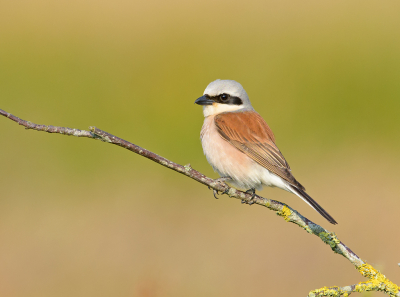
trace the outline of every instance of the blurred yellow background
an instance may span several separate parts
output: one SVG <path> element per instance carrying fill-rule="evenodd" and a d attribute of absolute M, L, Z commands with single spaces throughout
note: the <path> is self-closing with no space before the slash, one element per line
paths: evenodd
<path fill-rule="evenodd" d="M 181 164 L 191 163 L 194 168 L 212 177 L 216 177 L 202 153 L 199 134 L 203 119 L 201 107 L 193 104 L 210 82 L 218 78 L 238 80 L 247 91 L 254 106 L 274 131 L 278 145 L 291 166 L 294 174 L 309 192 L 340 224 L 333 227 L 296 196 L 280 190 L 264 189 L 261 195 L 287 203 L 312 220 L 335 232 L 355 253 L 379 269 L 394 282 L 400 285 L 399 195 L 400 139 L 400 1 L 292 1 L 267 0 L 263 1 L 89 1 L 14 1 L 2 0 L 0 6 L 0 108 L 34 123 L 87 129 L 91 124 Z M 263 207 L 242 205 L 239 200 L 222 197 L 216 201 L 207 188 L 185 177 L 120 148 L 97 141 L 25 130 L 6 118 L 0 118 L 0 186 L 0 296 L 132 296 L 147 297 L 170 296 L 306 296 L 309 291 L 324 286 L 345 286 L 364 280 L 348 261 L 334 253 L 317 238 L 288 223 Z M 383 296 L 376 293 L 367 296 Z"/>

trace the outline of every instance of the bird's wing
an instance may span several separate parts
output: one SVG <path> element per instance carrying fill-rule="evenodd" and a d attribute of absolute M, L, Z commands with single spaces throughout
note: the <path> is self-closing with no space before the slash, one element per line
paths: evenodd
<path fill-rule="evenodd" d="M 234 112 L 222 113 L 214 117 L 215 124 L 221 137 L 243 153 L 248 156 L 256 162 L 270 171 L 288 182 L 293 186 L 304 190 L 304 187 L 296 181 L 292 174 L 289 166 L 282 154 L 275 144 L 275 138 L 270 128 L 261 116 L 254 111 L 246 111 L 244 112 Z"/>

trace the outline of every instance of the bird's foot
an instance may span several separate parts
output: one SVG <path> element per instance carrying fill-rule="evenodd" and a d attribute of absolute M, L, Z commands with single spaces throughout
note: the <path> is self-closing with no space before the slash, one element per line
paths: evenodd
<path fill-rule="evenodd" d="M 213 189 L 213 194 L 215 198 L 216 199 L 220 199 L 215 195 L 218 195 L 219 194 L 217 190 Z"/>
<path fill-rule="evenodd" d="M 218 182 L 222 182 L 225 183 L 225 181 L 231 180 L 231 177 L 221 177 L 214 180 L 214 181 Z M 219 192 L 217 190 L 213 189 L 213 194 L 216 199 L 217 199 L 219 198 L 215 195 L 219 195 Z M 223 194 L 227 194 L 229 190 L 229 186 L 224 192 L 221 193 Z M 208 187 L 209 189 L 211 188 L 209 187 Z"/>
<path fill-rule="evenodd" d="M 256 191 L 255 188 L 252 188 L 246 191 L 245 192 L 245 193 L 252 194 L 251 198 L 248 200 L 242 199 L 242 203 L 245 203 L 251 205 L 255 203 L 254 198 L 256 196 L 255 191 Z"/>
<path fill-rule="evenodd" d="M 213 194 L 216 199 L 220 199 L 215 195 L 219 195 L 219 192 L 217 190 L 213 189 Z M 224 195 L 222 194 L 227 194 L 229 192 L 229 188 L 228 188 L 220 194 Z"/>

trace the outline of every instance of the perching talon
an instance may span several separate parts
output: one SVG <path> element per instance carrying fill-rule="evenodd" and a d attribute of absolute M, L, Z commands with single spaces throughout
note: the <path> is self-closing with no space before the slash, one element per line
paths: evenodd
<path fill-rule="evenodd" d="M 251 205 L 255 203 L 254 198 L 256 196 L 255 191 L 256 191 L 255 188 L 251 188 L 253 189 L 250 189 L 246 191 L 245 192 L 249 194 L 252 194 L 251 198 L 247 201 L 247 204 Z"/>
<path fill-rule="evenodd" d="M 213 190 L 213 194 L 215 198 L 216 199 L 220 199 L 215 195 L 218 195 L 218 191 L 214 189 Z"/>

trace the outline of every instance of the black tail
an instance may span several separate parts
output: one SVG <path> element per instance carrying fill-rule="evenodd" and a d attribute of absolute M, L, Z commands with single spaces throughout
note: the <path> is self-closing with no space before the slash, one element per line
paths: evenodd
<path fill-rule="evenodd" d="M 298 188 L 292 187 L 291 188 L 295 194 L 296 194 L 306 202 L 320 214 L 331 223 L 333 224 L 337 224 L 337 223 L 333 217 L 328 214 L 320 205 L 303 190 Z"/>

